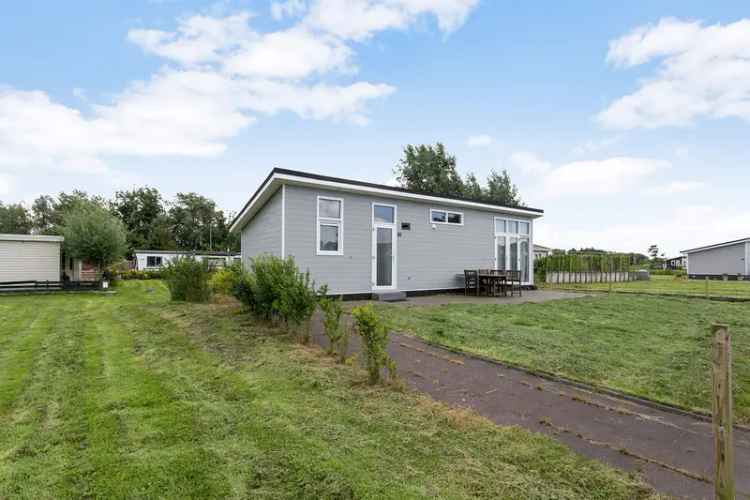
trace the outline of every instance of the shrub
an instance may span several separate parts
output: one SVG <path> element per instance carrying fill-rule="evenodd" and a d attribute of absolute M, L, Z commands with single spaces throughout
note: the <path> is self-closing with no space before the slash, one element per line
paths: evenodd
<path fill-rule="evenodd" d="M 120 279 L 127 280 L 141 280 L 160 279 L 164 278 L 161 271 L 153 271 L 131 270 L 122 272 L 118 275 Z"/>
<path fill-rule="evenodd" d="M 205 302 L 210 299 L 211 291 L 209 287 L 208 282 L 210 272 L 207 263 L 198 261 L 192 257 L 173 259 L 164 269 L 163 274 L 168 286 L 172 300 L 178 301 L 197 302 Z"/>
<path fill-rule="evenodd" d="M 253 259 L 250 272 L 241 274 L 233 290 L 234 296 L 244 304 L 255 316 L 270 320 L 280 320 L 297 332 L 301 341 L 305 343 L 309 341 L 310 335 L 309 323 L 317 304 L 317 295 L 309 274 L 300 272 L 291 256 L 285 259 L 268 255 L 264 255 Z"/>
<path fill-rule="evenodd" d="M 233 264 L 230 266 L 217 269 L 219 270 L 214 271 L 209 280 L 209 286 L 213 293 L 225 295 L 232 295 L 235 287 L 242 276 L 243 270 L 241 264 Z"/>
<path fill-rule="evenodd" d="M 368 380 L 371 385 L 379 383 L 381 379 L 381 370 L 386 367 L 392 381 L 396 379 L 396 365 L 387 353 L 388 337 L 388 330 L 375 312 L 371 304 L 353 308 L 352 313 L 355 320 L 358 334 L 362 337 L 363 352 L 368 373 Z"/>
<path fill-rule="evenodd" d="M 341 320 L 343 311 L 340 298 L 326 297 L 327 287 L 323 286 L 319 292 L 320 297 L 319 302 L 323 317 L 324 332 L 329 341 L 328 353 L 332 355 L 338 351 L 339 362 L 344 362 L 348 346 L 348 341 L 349 331 L 342 325 Z"/>

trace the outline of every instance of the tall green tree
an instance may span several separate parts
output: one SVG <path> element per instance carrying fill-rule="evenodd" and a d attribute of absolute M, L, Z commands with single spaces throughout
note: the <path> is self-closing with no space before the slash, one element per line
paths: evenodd
<path fill-rule="evenodd" d="M 127 250 L 126 231 L 122 221 L 105 208 L 95 203 L 82 203 L 72 207 L 64 214 L 60 232 L 65 239 L 63 243 L 66 255 L 96 264 L 101 269 L 123 258 Z"/>
<path fill-rule="evenodd" d="M 140 248 L 155 249 L 159 250 L 172 248 L 176 245 L 168 233 L 168 220 L 161 195 L 157 189 L 148 187 L 143 187 L 127 191 L 118 191 L 111 203 L 111 209 L 123 222 L 126 228 L 128 245 L 131 251 Z"/>
<path fill-rule="evenodd" d="M 499 173 L 493 170 L 490 174 L 487 180 L 487 185 L 483 192 L 483 199 L 488 202 L 496 204 L 515 207 L 521 205 L 521 201 L 517 186 L 513 184 L 506 169 Z"/>
<path fill-rule="evenodd" d="M 464 192 L 464 184 L 456 169 L 456 157 L 446 153 L 444 145 L 438 142 L 435 146 L 429 145 L 407 145 L 404 149 L 404 156 L 397 165 L 394 171 L 400 184 L 407 189 L 444 196 L 462 196 Z"/>
<path fill-rule="evenodd" d="M 456 169 L 456 157 L 448 154 L 443 144 L 438 143 L 434 146 L 430 145 L 407 145 L 404 149 L 404 155 L 395 168 L 394 171 L 401 186 L 408 189 L 444 196 L 454 196 L 481 200 L 486 202 L 508 206 L 521 206 L 521 200 L 517 187 L 513 184 L 507 171 L 503 170 L 499 173 L 493 170 L 487 179 L 486 186 L 481 186 L 475 175 L 469 172 L 464 181 Z"/>
<path fill-rule="evenodd" d="M 187 250 L 212 250 L 223 249 L 223 245 L 226 238 L 225 220 L 222 212 L 216 209 L 215 202 L 196 193 L 178 193 L 168 213 L 171 227 L 176 242 L 179 248 Z"/>
<path fill-rule="evenodd" d="M 47 234 L 51 232 L 58 221 L 56 221 L 57 216 L 56 212 L 57 208 L 57 202 L 54 197 L 47 195 L 42 195 L 37 198 L 34 201 L 31 208 L 32 218 L 34 229 L 41 234 Z"/>
<path fill-rule="evenodd" d="M 24 206 L 20 204 L 13 204 L 5 205 L 0 201 L 0 233 L 13 234 L 29 234 L 32 228 L 32 222 L 30 214 Z"/>

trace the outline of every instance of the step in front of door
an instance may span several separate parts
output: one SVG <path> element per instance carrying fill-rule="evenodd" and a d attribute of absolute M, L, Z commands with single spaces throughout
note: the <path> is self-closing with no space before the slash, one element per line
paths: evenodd
<path fill-rule="evenodd" d="M 405 292 L 384 292 L 382 293 L 375 293 L 375 299 L 379 301 L 388 302 L 395 302 L 408 300 Z"/>

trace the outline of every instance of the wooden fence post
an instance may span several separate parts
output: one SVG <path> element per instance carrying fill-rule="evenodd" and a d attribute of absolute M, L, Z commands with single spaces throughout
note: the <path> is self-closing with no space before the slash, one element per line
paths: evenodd
<path fill-rule="evenodd" d="M 723 324 L 713 324 L 711 330 L 714 337 L 712 377 L 713 385 L 712 401 L 714 445 L 715 449 L 715 498 L 722 500 L 735 500 L 734 476 L 733 443 L 732 373 L 731 352 L 731 340 L 728 326 Z"/>

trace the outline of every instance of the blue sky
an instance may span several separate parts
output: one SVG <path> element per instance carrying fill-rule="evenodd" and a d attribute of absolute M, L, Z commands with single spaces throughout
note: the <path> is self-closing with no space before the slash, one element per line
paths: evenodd
<path fill-rule="evenodd" d="M 238 210 L 273 165 L 380 182 L 392 182 L 392 170 L 405 144 L 442 142 L 458 159 L 459 170 L 485 176 L 492 169 L 508 169 L 527 204 L 547 210 L 535 233 L 537 242 L 556 247 L 589 246 L 644 252 L 654 242 L 670 255 L 686 247 L 749 235 L 747 206 L 748 164 L 747 137 L 750 118 L 750 22 L 742 2 L 628 2 L 620 7 L 608 2 L 504 2 L 484 0 L 301 0 L 204 2 L 172 0 L 120 2 L 17 2 L 4 7 L 0 32 L 0 200 L 30 202 L 36 195 L 77 188 L 105 195 L 143 183 L 159 188 L 168 198 L 178 191 L 195 191 L 214 198 L 226 211 Z"/>

